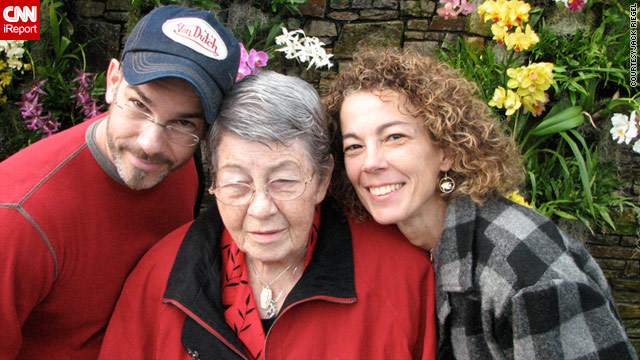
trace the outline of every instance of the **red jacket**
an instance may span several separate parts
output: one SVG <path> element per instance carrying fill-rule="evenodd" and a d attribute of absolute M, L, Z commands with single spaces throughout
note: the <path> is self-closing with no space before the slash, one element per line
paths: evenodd
<path fill-rule="evenodd" d="M 311 260 L 302 277 L 289 294 L 282 309 L 267 335 L 264 352 L 267 359 L 435 359 L 434 280 L 432 268 L 426 253 L 410 245 L 395 228 L 369 223 L 353 224 L 324 201 L 319 238 Z M 219 239 L 223 225 L 215 207 L 194 221 L 185 225 L 170 234 L 144 257 L 127 281 L 107 331 L 99 359 L 247 359 L 243 346 L 225 321 L 221 306 Z"/>

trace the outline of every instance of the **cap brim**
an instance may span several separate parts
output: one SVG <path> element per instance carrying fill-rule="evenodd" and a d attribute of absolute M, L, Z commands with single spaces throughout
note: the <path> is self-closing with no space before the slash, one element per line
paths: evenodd
<path fill-rule="evenodd" d="M 218 84 L 196 63 L 186 58 L 164 53 L 140 51 L 142 52 L 127 52 L 122 60 L 122 70 L 125 80 L 132 85 L 138 85 L 162 78 L 169 77 L 174 77 L 182 79 L 190 83 L 199 95 L 201 99 L 205 113 L 206 121 L 210 124 L 212 124 L 218 113 L 220 105 L 222 101 L 223 94 Z"/>

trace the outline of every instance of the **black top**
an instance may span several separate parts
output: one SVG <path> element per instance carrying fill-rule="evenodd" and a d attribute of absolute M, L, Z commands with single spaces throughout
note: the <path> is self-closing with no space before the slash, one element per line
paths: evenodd
<path fill-rule="evenodd" d="M 265 334 L 268 333 L 269 330 L 273 324 L 276 318 L 277 317 L 273 317 L 269 319 L 261 319 L 263 327 Z"/>

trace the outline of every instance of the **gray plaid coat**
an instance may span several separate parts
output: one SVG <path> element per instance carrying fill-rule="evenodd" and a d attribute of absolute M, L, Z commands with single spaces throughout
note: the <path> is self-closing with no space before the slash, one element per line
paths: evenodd
<path fill-rule="evenodd" d="M 534 211 L 503 198 L 491 200 L 478 207 L 468 196 L 452 200 L 448 205 L 443 234 L 435 250 L 436 300 L 438 327 L 438 359 L 638 359 L 626 335 L 606 280 L 598 265 L 583 246 L 564 235 L 550 220 Z"/>

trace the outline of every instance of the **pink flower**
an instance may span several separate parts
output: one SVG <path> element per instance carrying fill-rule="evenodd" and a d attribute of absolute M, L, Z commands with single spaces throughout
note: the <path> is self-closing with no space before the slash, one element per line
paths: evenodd
<path fill-rule="evenodd" d="M 27 97 L 23 95 L 23 101 L 16 103 L 17 105 L 21 105 L 20 112 L 21 110 L 21 116 L 26 119 L 33 118 L 39 116 L 42 111 L 42 105 L 43 104 L 39 103 L 38 95 L 37 95 L 31 99 L 27 99 Z"/>
<path fill-rule="evenodd" d="M 57 122 L 58 118 L 52 118 L 52 117 L 51 113 L 49 113 L 42 123 L 42 124 L 41 128 L 43 133 L 42 138 L 50 136 L 56 132 L 57 132 L 61 124 Z"/>
<path fill-rule="evenodd" d="M 96 74 L 92 73 L 84 72 L 85 71 L 79 69 L 75 69 L 75 70 L 79 75 L 79 76 L 73 79 L 72 82 L 79 82 L 81 87 L 91 87 L 93 82 L 94 81 L 90 78 Z"/>
<path fill-rule="evenodd" d="M 573 11 L 577 11 L 581 10 L 584 6 L 585 5 L 585 1 L 583 0 L 568 0 L 567 3 L 568 8 Z"/>
<path fill-rule="evenodd" d="M 450 17 L 457 17 L 459 14 L 468 15 L 475 10 L 475 6 L 467 2 L 467 0 L 440 0 L 439 2 L 445 4 L 444 7 L 437 9 L 437 14 L 447 19 Z"/>
<path fill-rule="evenodd" d="M 239 43 L 241 52 L 240 57 L 240 63 L 246 63 L 246 62 L 248 58 L 248 54 L 243 44 L 244 43 Z"/>
<path fill-rule="evenodd" d="M 455 17 L 457 16 L 457 12 L 453 10 L 453 8 L 452 4 L 448 2 L 449 3 L 446 3 L 444 7 L 438 8 L 436 12 L 440 16 L 444 17 L 446 20 L 450 17 Z"/>
<path fill-rule="evenodd" d="M 237 74 L 236 81 L 238 81 L 244 77 L 250 74 L 251 74 L 251 69 L 247 66 L 246 62 L 240 62 Z"/>
<path fill-rule="evenodd" d="M 31 130 L 36 131 L 41 128 L 42 124 L 39 117 L 35 117 L 33 118 L 32 118 L 25 120 L 26 127 Z"/>
<path fill-rule="evenodd" d="M 94 99 L 84 107 L 83 111 L 85 116 L 85 119 L 89 119 L 101 114 L 101 111 L 100 111 L 103 106 L 103 105 L 98 106 L 96 100 Z"/>
<path fill-rule="evenodd" d="M 462 0 L 441 0 L 438 2 L 451 5 L 452 7 L 456 7 L 460 5 L 460 1 Z"/>
<path fill-rule="evenodd" d="M 23 100 L 27 100 L 30 101 L 34 98 L 38 96 L 38 94 L 44 95 L 48 95 L 43 89 L 42 91 L 42 87 L 47 81 L 47 79 L 44 79 L 39 82 L 34 81 L 29 85 L 21 85 L 25 87 L 30 90 L 26 93 L 22 93 Z M 20 102 L 16 104 L 20 105 Z"/>
<path fill-rule="evenodd" d="M 72 98 L 76 98 L 76 108 L 81 108 L 86 120 L 91 119 L 93 114 L 98 115 L 103 105 L 97 106 L 96 100 L 94 100 L 90 92 L 92 91 L 95 75 L 94 73 L 88 73 L 78 69 L 74 70 L 80 75 L 72 81 L 79 83 L 79 87 L 71 87 L 75 94 L 70 97 Z"/>
<path fill-rule="evenodd" d="M 236 80 L 237 81 L 250 74 L 259 72 L 258 68 L 262 67 L 266 65 L 268 60 L 268 53 L 261 51 L 257 51 L 251 48 L 249 54 L 242 43 L 240 43 L 240 51 L 241 49 L 240 60 Z"/>
<path fill-rule="evenodd" d="M 255 74 L 259 72 L 258 68 L 266 66 L 268 59 L 268 54 L 262 51 L 258 51 L 251 49 L 247 60 L 247 64 L 251 70 L 252 69 Z"/>
<path fill-rule="evenodd" d="M 474 11 L 475 9 L 475 5 L 468 3 L 465 1 L 462 2 L 460 9 L 462 14 L 464 15 L 468 15 Z"/>

